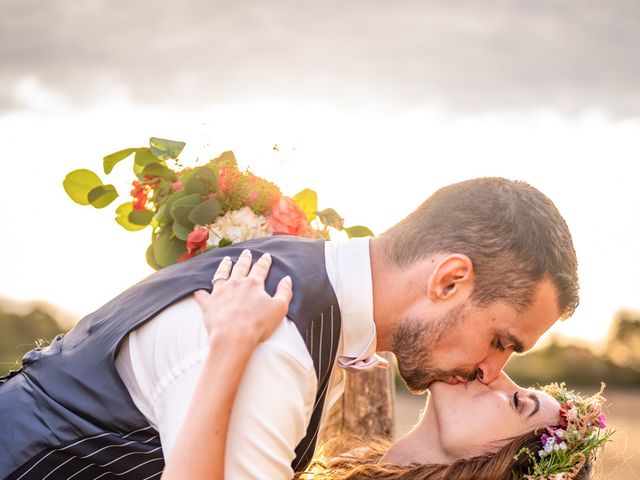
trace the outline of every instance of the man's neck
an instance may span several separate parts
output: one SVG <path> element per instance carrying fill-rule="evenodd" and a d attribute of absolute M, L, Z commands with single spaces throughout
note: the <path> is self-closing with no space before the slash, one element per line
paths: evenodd
<path fill-rule="evenodd" d="M 373 316 L 377 332 L 377 351 L 392 351 L 393 341 L 393 335 L 398 323 L 411 311 L 415 309 L 416 302 L 423 301 L 427 291 L 427 282 L 434 269 L 434 256 L 418 260 L 409 265 L 400 267 L 390 260 L 385 251 L 384 240 L 379 237 L 371 240 L 370 245 L 370 255 L 373 295 Z M 420 312 L 422 320 L 426 321 L 426 312 Z M 415 311 L 410 314 L 415 315 Z"/>
<path fill-rule="evenodd" d="M 370 254 L 373 294 L 373 316 L 377 334 L 377 351 L 391 351 L 395 317 L 393 314 L 393 303 L 387 300 L 394 297 L 395 290 L 394 281 L 398 271 L 390 265 L 383 251 L 382 242 L 378 239 L 372 239 L 370 243 Z"/>

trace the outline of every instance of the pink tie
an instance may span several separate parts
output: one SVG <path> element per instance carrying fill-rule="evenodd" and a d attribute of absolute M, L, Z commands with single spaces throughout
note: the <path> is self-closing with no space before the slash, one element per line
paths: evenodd
<path fill-rule="evenodd" d="M 338 365 L 346 370 L 353 371 L 367 371 L 376 367 L 385 368 L 389 368 L 389 362 L 379 355 L 372 352 L 366 351 L 357 357 L 342 356 L 338 358 Z"/>

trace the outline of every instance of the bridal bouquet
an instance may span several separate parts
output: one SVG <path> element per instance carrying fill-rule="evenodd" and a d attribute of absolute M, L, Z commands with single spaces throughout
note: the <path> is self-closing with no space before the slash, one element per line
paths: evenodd
<path fill-rule="evenodd" d="M 365 226 L 345 227 L 343 219 L 331 207 L 318 212 L 316 191 L 306 189 L 291 197 L 285 196 L 275 184 L 255 175 L 248 170 L 240 170 L 232 152 L 226 152 L 205 164 L 191 168 L 181 168 L 178 158 L 186 143 L 152 137 L 149 147 L 127 148 L 103 157 L 104 174 L 109 174 L 117 163 L 133 155 L 133 171 L 135 178 L 132 183 L 131 200 L 116 207 L 116 222 L 131 232 L 150 226 L 152 231 L 151 242 L 146 253 L 147 262 L 156 270 L 192 257 L 207 250 L 255 238 L 284 234 L 315 238 L 329 238 L 331 229 L 342 230 L 350 237 L 374 236 L 372 232 Z M 79 169 L 68 173 L 63 182 L 63 187 L 72 200 L 82 205 L 104 208 L 113 202 L 119 195 L 114 185 L 106 184 L 91 170 Z"/>

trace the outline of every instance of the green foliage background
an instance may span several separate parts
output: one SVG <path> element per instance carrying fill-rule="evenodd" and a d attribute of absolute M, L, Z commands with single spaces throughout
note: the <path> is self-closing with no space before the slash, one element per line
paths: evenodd
<path fill-rule="evenodd" d="M 29 350 L 47 345 L 57 335 L 63 331 L 58 322 L 52 315 L 39 307 L 35 307 L 27 313 L 18 313 L 5 306 L 0 304 L 0 374 L 19 367 L 22 356 Z"/>

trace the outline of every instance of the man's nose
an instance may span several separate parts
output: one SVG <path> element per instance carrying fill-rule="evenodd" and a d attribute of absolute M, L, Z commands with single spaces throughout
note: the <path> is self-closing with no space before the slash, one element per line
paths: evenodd
<path fill-rule="evenodd" d="M 477 379 L 483 383 L 488 385 L 497 379 L 510 356 L 510 352 L 505 352 L 502 354 L 493 356 L 478 364 L 476 368 L 477 374 Z"/>

